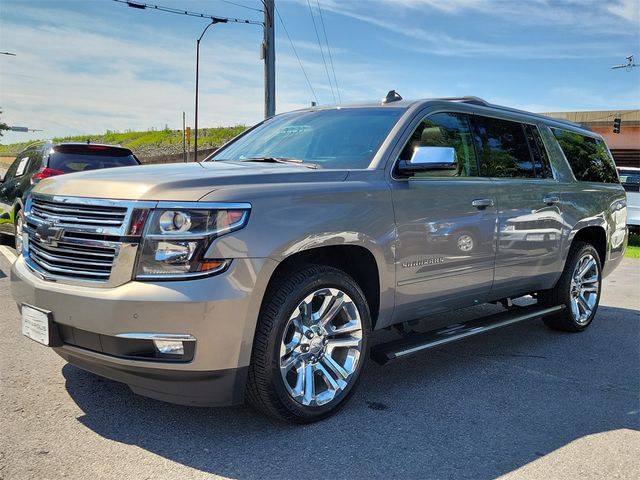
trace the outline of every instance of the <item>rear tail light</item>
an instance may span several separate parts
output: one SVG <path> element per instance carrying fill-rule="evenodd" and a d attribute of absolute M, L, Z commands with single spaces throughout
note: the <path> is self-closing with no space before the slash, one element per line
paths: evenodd
<path fill-rule="evenodd" d="M 31 184 L 35 184 L 43 179 L 63 174 L 66 172 L 57 169 L 46 167 L 44 167 L 41 169 L 31 177 Z"/>

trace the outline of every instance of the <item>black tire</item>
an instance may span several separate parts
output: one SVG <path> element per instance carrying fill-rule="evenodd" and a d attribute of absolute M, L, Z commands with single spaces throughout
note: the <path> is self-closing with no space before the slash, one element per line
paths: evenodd
<path fill-rule="evenodd" d="M 370 312 L 364 295 L 355 281 L 343 271 L 332 267 L 317 265 L 308 265 L 284 273 L 275 280 L 265 296 L 256 330 L 247 384 L 246 399 L 254 408 L 270 416 L 292 423 L 311 423 L 325 418 L 337 412 L 347 401 L 351 395 L 368 358 L 368 334 L 371 329 Z M 347 295 L 352 302 L 347 305 L 357 308 L 361 327 L 361 339 L 359 356 L 352 373 L 345 382 L 346 386 L 336 394 L 334 398 L 326 404 L 309 406 L 296 401 L 288 389 L 280 369 L 281 349 L 292 327 L 291 318 L 300 306 L 302 301 L 311 295 L 325 288 L 337 289 Z M 335 319 L 347 313 L 341 308 Z M 298 342 L 310 341 L 300 334 Z M 319 356 L 318 364 L 326 360 L 325 356 Z M 311 377 L 315 385 L 316 381 L 316 370 Z"/>
<path fill-rule="evenodd" d="M 565 305 L 563 310 L 555 314 L 543 318 L 543 321 L 549 328 L 569 332 L 580 332 L 587 328 L 591 323 L 597 312 L 601 293 L 602 272 L 600 259 L 597 250 L 589 243 L 578 241 L 573 243 L 570 249 L 563 273 L 554 288 L 539 292 L 538 297 L 539 303 L 550 306 Z M 586 258 L 594 258 L 598 281 L 589 283 L 598 287 L 594 299 L 594 303 L 589 314 L 582 319 L 577 319 L 573 305 L 576 289 L 572 283 L 573 278 L 579 263 Z"/>

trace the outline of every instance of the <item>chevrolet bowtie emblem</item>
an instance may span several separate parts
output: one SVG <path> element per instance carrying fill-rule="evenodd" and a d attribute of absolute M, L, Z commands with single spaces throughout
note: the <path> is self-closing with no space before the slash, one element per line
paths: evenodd
<path fill-rule="evenodd" d="M 43 223 L 37 226 L 35 233 L 36 238 L 48 244 L 50 244 L 55 241 L 59 241 L 62 237 L 63 231 L 62 229 L 57 227 L 52 223 Z"/>

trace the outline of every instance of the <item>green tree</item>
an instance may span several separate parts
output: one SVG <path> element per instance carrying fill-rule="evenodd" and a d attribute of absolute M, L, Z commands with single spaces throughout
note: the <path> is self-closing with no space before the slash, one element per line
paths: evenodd
<path fill-rule="evenodd" d="M 2 132 L 6 130 L 10 130 L 10 127 L 5 123 L 1 121 L 0 122 L 0 137 L 4 136 Z M 2 110 L 0 110 L 0 115 L 2 115 Z"/>

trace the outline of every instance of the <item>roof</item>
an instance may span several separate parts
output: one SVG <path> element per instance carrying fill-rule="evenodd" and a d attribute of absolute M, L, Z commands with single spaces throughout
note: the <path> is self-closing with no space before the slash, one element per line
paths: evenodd
<path fill-rule="evenodd" d="M 426 105 L 430 103 L 440 103 L 444 102 L 459 103 L 482 107 L 493 110 L 536 118 L 546 122 L 552 122 L 560 126 L 569 127 L 587 132 L 590 132 L 582 125 L 575 122 L 568 118 L 546 114 L 535 113 L 500 105 L 493 104 L 479 97 L 473 96 L 464 96 L 460 97 L 454 97 L 432 98 L 417 100 L 402 100 L 383 103 L 383 100 L 358 103 L 334 105 L 322 105 L 299 110 L 299 111 L 322 110 L 326 110 L 340 108 L 371 108 L 376 107 L 409 109 L 418 105 Z"/>

